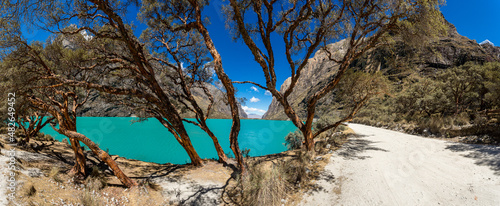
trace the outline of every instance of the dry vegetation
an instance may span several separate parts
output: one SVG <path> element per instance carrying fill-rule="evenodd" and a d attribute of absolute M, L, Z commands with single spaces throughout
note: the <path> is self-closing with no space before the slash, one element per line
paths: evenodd
<path fill-rule="evenodd" d="M 344 128 L 343 132 L 330 133 L 319 137 L 316 141 L 314 154 L 306 152 L 304 149 L 295 149 L 277 154 L 258 157 L 252 157 L 247 159 L 249 166 L 249 170 L 247 175 L 243 177 L 238 176 L 231 181 L 223 197 L 225 203 L 232 205 L 292 205 L 300 202 L 303 192 L 316 188 L 314 182 L 319 176 L 328 162 L 332 152 L 340 147 L 347 139 L 352 134 L 352 130 Z M 296 137 L 302 137 L 300 134 Z"/>

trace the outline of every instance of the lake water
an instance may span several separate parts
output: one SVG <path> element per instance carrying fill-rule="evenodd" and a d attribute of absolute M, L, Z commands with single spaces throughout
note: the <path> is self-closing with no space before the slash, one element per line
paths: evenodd
<path fill-rule="evenodd" d="M 77 128 L 78 132 L 82 133 L 99 145 L 102 150 L 108 150 L 110 154 L 149 162 L 183 164 L 190 162 L 189 156 L 175 139 L 172 134 L 155 119 L 151 118 L 143 122 L 132 123 L 131 121 L 137 119 L 132 117 L 77 117 Z M 296 128 L 291 121 L 265 120 L 241 120 L 241 128 L 239 136 L 239 145 L 242 150 L 246 148 L 250 149 L 250 156 L 258 156 L 283 152 L 287 149 L 284 145 L 284 137 L 290 132 L 294 132 Z M 210 137 L 198 127 L 191 124 L 185 123 L 186 128 L 194 146 L 201 158 L 217 158 L 217 154 Z M 232 120 L 228 119 L 209 119 L 207 123 L 209 127 L 218 138 L 220 143 L 226 154 L 231 157 L 234 157 L 229 144 L 229 134 Z M 57 133 L 49 126 L 42 129 L 43 133 L 52 135 L 59 141 L 66 137 Z"/>

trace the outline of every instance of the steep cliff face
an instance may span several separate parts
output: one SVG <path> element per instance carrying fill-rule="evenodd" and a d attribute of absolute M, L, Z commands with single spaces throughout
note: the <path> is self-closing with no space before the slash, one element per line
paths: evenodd
<path fill-rule="evenodd" d="M 448 23 L 449 30 L 447 35 L 439 38 L 417 50 L 397 38 L 390 46 L 377 48 L 367 52 L 367 54 L 353 62 L 351 66 L 356 68 L 363 69 L 369 68 L 383 70 L 388 74 L 394 75 L 392 78 L 404 78 L 408 71 L 413 71 L 418 72 L 424 75 L 434 73 L 439 70 L 461 65 L 469 61 L 472 61 L 480 63 L 500 60 L 500 47 L 496 47 L 491 44 L 479 44 L 475 41 L 460 35 L 452 24 Z M 307 102 L 307 98 L 317 91 L 334 76 L 338 68 L 333 62 L 328 61 L 324 52 L 318 51 L 309 61 L 292 93 L 288 98 L 296 112 L 301 118 L 306 116 L 305 110 Z M 263 119 L 289 119 L 284 113 L 281 105 L 273 98 L 267 112 L 264 114 Z M 321 115 L 335 100 L 333 92 L 321 99 L 317 106 L 317 114 Z M 345 49 L 344 40 L 329 45 L 330 51 L 342 54 Z M 281 92 L 290 85 L 290 77 L 280 87 Z"/>
<path fill-rule="evenodd" d="M 291 103 L 293 108 L 301 108 L 295 111 L 300 115 L 304 117 L 305 113 L 304 109 L 307 103 L 306 98 L 311 95 L 321 86 L 325 84 L 329 78 L 333 76 L 337 72 L 338 66 L 336 63 L 328 60 L 327 55 L 324 51 L 317 51 L 313 57 L 308 62 L 306 66 L 305 66 L 297 83 L 288 99 Z M 289 118 L 284 113 L 281 104 L 273 98 L 268 110 L 262 117 L 264 119 L 275 119 L 284 120 Z M 344 41 L 339 41 L 339 42 L 329 45 L 330 50 L 341 54 L 345 53 L 346 46 Z M 280 91 L 283 91 L 287 89 L 291 82 L 291 78 L 289 76 L 280 87 Z"/>
<path fill-rule="evenodd" d="M 78 115 L 81 116 L 113 117 L 128 117 L 137 115 L 133 109 L 125 105 L 122 105 L 116 102 L 110 102 L 106 100 L 103 96 L 98 93 L 91 96 L 87 102 L 80 111 Z M 225 103 L 224 98 L 225 94 L 214 86 L 210 84 L 207 84 L 207 88 L 209 89 L 215 100 L 214 104 L 210 113 L 209 118 L 226 119 L 231 118 L 231 111 L 229 105 Z M 192 90 L 193 96 L 194 94 L 196 100 L 202 109 L 206 109 L 209 103 L 209 101 L 207 97 L 201 89 L 197 88 Z M 188 118 L 193 118 L 194 114 L 191 112 L 185 112 L 179 111 L 183 117 Z M 239 104 L 239 109 L 240 117 L 247 118 L 247 115 Z"/>

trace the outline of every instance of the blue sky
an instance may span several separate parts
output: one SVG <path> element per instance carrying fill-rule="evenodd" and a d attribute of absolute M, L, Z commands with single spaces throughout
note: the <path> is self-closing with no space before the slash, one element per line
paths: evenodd
<path fill-rule="evenodd" d="M 500 0 L 450 0 L 441 9 L 446 19 L 457 27 L 459 34 L 475 40 L 479 43 L 487 39 L 495 44 L 500 45 L 500 11 Z M 232 80 L 237 81 L 250 80 L 265 85 L 265 81 L 261 67 L 255 62 L 251 53 L 241 40 L 234 42 L 229 33 L 225 28 L 224 22 L 224 18 L 220 10 L 221 0 L 214 0 L 205 11 L 210 18 L 211 23 L 208 28 L 216 47 L 221 54 L 224 68 L 226 72 Z M 246 97 L 247 101 L 244 108 L 249 114 L 253 113 L 262 115 L 267 109 L 272 100 L 272 96 L 268 94 L 263 90 L 250 84 L 236 84 L 238 90 L 237 97 Z M 284 55 L 284 45 L 281 38 L 274 36 L 273 47 L 276 57 L 276 67 L 277 83 L 279 87 L 290 74 L 289 67 Z M 26 31 L 25 36 L 29 39 L 33 39 L 44 41 L 48 36 L 47 32 L 35 31 Z M 127 17 L 129 21 L 133 22 L 137 27 L 136 35 L 140 35 L 140 31 L 144 28 L 135 17 L 137 10 L 135 9 L 130 11 Z"/>
<path fill-rule="evenodd" d="M 489 40 L 497 46 L 500 46 L 500 0 L 448 0 L 445 6 L 441 8 L 441 10 L 447 20 L 456 26 L 458 33 L 471 39 L 475 40 L 479 43 L 487 39 Z"/>

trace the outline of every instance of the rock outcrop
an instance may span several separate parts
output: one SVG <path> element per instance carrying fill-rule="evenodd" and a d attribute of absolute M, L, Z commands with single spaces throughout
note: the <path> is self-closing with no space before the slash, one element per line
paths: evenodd
<path fill-rule="evenodd" d="M 396 37 L 394 42 L 389 46 L 381 47 L 373 49 L 360 58 L 353 62 L 351 66 L 362 69 L 372 68 L 385 71 L 394 76 L 391 78 L 402 79 L 408 73 L 403 71 L 413 70 L 424 75 L 428 74 L 432 74 L 440 70 L 461 65 L 470 61 L 481 63 L 500 60 L 500 47 L 496 47 L 491 44 L 478 44 L 477 42 L 459 34 L 454 26 L 447 22 L 449 28 L 447 34 L 437 38 L 436 40 L 424 46 L 419 49 L 415 49 Z M 317 91 L 335 75 L 338 66 L 328 60 L 324 52 L 318 51 L 309 61 L 307 65 L 304 69 L 292 93 L 288 98 L 292 105 L 296 109 L 296 113 L 303 117 L 306 115 L 305 110 L 308 97 Z M 263 115 L 263 119 L 289 119 L 284 113 L 281 105 L 273 98 L 267 112 Z M 321 99 L 318 103 L 317 112 L 318 116 L 335 101 L 334 92 Z M 343 40 L 329 45 L 330 51 L 340 54 L 344 53 L 345 46 Z M 290 83 L 290 77 L 281 86 L 280 91 L 284 91 Z"/>
<path fill-rule="evenodd" d="M 120 104 L 117 102 L 112 102 L 98 92 L 90 96 L 87 102 L 82 108 L 78 114 L 78 116 L 85 116 L 108 117 L 127 117 L 136 116 L 134 109 L 128 106 Z M 231 118 L 231 113 L 230 106 L 224 102 L 225 94 L 213 85 L 207 83 L 207 88 L 209 89 L 215 100 L 214 104 L 210 113 L 209 118 L 226 119 Z M 192 92 L 196 100 L 202 109 L 206 109 L 209 103 L 208 99 L 202 90 L 198 88 L 194 88 Z M 194 118 L 194 114 L 190 112 L 179 111 L 183 117 L 188 118 Z M 239 106 L 240 117 L 247 118 L 247 115 L 243 109 Z"/>

